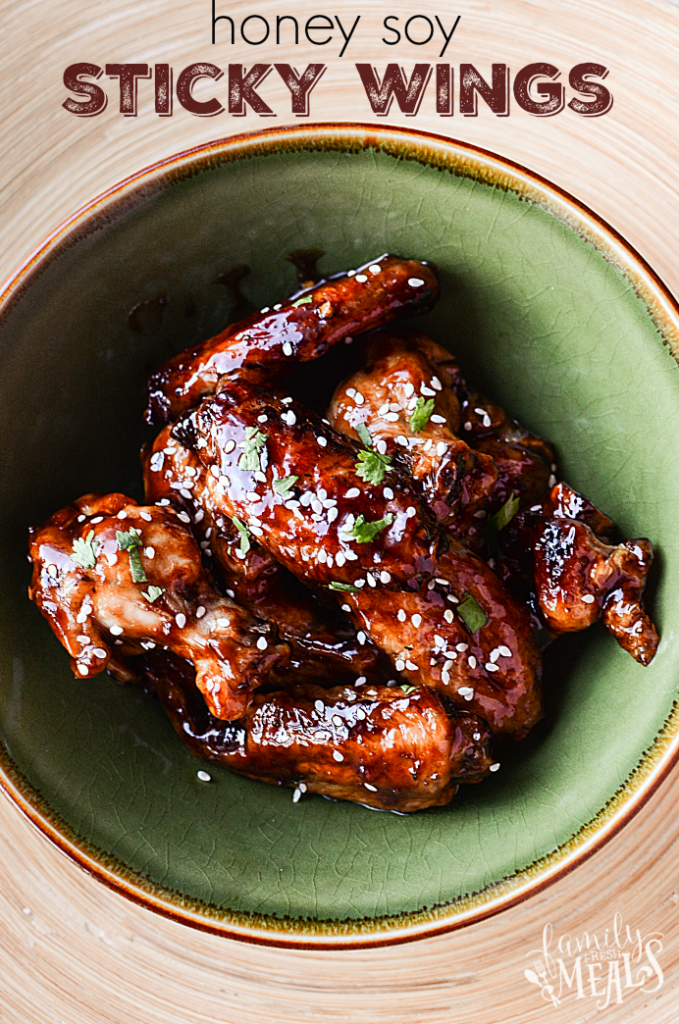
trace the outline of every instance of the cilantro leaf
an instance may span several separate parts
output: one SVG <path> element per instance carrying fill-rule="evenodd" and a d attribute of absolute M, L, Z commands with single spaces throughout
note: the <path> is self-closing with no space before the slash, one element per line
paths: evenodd
<path fill-rule="evenodd" d="M 245 438 L 240 446 L 243 453 L 240 457 L 238 463 L 238 468 L 245 471 L 255 472 L 261 470 L 261 452 L 265 445 L 268 435 L 263 433 L 256 427 L 247 427 L 245 431 Z"/>
<path fill-rule="evenodd" d="M 74 540 L 73 551 L 70 558 L 83 569 L 90 569 L 95 567 L 99 543 L 93 540 L 94 534 L 94 530 L 90 530 L 85 539 L 78 538 Z"/>
<path fill-rule="evenodd" d="M 458 605 L 456 610 L 464 622 L 467 627 L 472 633 L 476 633 L 488 623 L 488 617 L 474 597 L 467 592 Z"/>
<path fill-rule="evenodd" d="M 143 567 L 139 550 L 143 545 L 140 531 L 133 527 L 128 531 L 116 531 L 116 537 L 119 550 L 123 551 L 127 549 L 129 556 L 131 573 L 133 582 L 138 583 L 149 582 Z"/>
<path fill-rule="evenodd" d="M 164 593 L 166 592 L 166 588 L 162 588 L 151 584 L 146 592 L 142 591 L 142 596 L 151 604 Z"/>
<path fill-rule="evenodd" d="M 364 515 L 359 515 L 356 520 L 350 535 L 358 543 L 368 543 L 374 540 L 377 534 L 392 524 L 395 519 L 395 515 L 388 513 L 383 519 L 375 521 L 371 523 L 366 521 Z"/>
<path fill-rule="evenodd" d="M 232 521 L 240 535 L 240 541 L 239 550 L 244 556 L 249 551 L 251 546 L 250 541 L 250 533 L 247 528 L 238 517 L 234 516 Z"/>
<path fill-rule="evenodd" d="M 367 449 L 372 448 L 372 438 L 365 424 L 362 422 L 356 425 L 355 429 L 361 441 Z"/>
<path fill-rule="evenodd" d="M 391 465 L 392 461 L 391 457 L 372 451 L 361 450 L 359 453 L 359 461 L 355 465 L 356 472 L 359 477 L 369 483 L 377 485 L 381 484 L 385 478 L 387 471 Z"/>
<path fill-rule="evenodd" d="M 411 429 L 416 433 L 421 432 L 428 423 L 435 407 L 435 398 L 425 400 L 422 396 L 418 396 L 414 410 L 409 421 Z"/>
<path fill-rule="evenodd" d="M 285 499 L 289 498 L 292 488 L 299 478 L 297 475 L 292 475 L 284 478 L 275 479 L 273 482 L 273 488 L 276 494 L 277 494 Z"/>
<path fill-rule="evenodd" d="M 292 303 L 292 308 L 296 308 L 305 304 L 313 303 L 313 295 L 308 295 L 299 299 Z"/>
<path fill-rule="evenodd" d="M 506 527 L 519 510 L 520 502 L 519 497 L 512 494 L 498 511 L 488 519 L 485 532 L 487 543 L 492 550 L 497 546 L 497 538 L 500 531 Z"/>
<path fill-rule="evenodd" d="M 360 589 L 352 584 L 332 581 L 329 585 L 330 590 L 349 593 L 356 593 L 360 592 Z"/>
<path fill-rule="evenodd" d="M 420 688 L 414 685 L 406 684 L 399 684 L 399 688 L 407 695 L 408 695 Z"/>

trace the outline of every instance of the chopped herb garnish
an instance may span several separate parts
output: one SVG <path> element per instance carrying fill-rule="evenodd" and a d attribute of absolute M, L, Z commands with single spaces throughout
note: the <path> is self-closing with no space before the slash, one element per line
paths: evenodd
<path fill-rule="evenodd" d="M 392 458 L 374 451 L 365 451 L 363 450 L 359 452 L 359 462 L 356 463 L 356 472 L 359 477 L 369 483 L 377 485 L 382 483 L 392 462 Z"/>
<path fill-rule="evenodd" d="M 399 684 L 399 688 L 407 695 L 413 692 L 420 687 L 408 684 Z"/>
<path fill-rule="evenodd" d="M 247 528 L 238 517 L 234 516 L 232 521 L 240 535 L 240 541 L 239 550 L 244 556 L 249 551 L 251 546 L 250 541 L 250 533 Z"/>
<path fill-rule="evenodd" d="M 377 534 L 392 524 L 395 518 L 393 514 L 389 513 L 383 518 L 371 523 L 366 521 L 364 515 L 359 515 L 356 520 L 350 535 L 357 543 L 368 543 L 374 540 Z"/>
<path fill-rule="evenodd" d="M 329 585 L 330 590 L 349 593 L 356 593 L 360 592 L 360 589 L 352 584 L 332 581 Z"/>
<path fill-rule="evenodd" d="M 356 425 L 356 432 L 364 445 L 368 449 L 372 448 L 372 438 L 365 424 L 361 422 Z"/>
<path fill-rule="evenodd" d="M 292 303 L 292 308 L 296 308 L 305 304 L 313 303 L 313 295 L 308 295 L 299 299 Z"/>
<path fill-rule="evenodd" d="M 426 400 L 422 397 L 418 396 L 414 410 L 409 421 L 411 429 L 416 433 L 421 432 L 428 423 L 435 407 L 435 399 L 433 398 Z"/>
<path fill-rule="evenodd" d="M 464 622 L 467 627 L 472 633 L 476 633 L 488 623 L 488 617 L 474 597 L 470 594 L 466 593 L 458 605 L 456 610 Z"/>
<path fill-rule="evenodd" d="M 84 569 L 90 569 L 95 567 L 99 543 L 93 540 L 94 535 L 94 531 L 91 529 L 85 538 L 78 538 L 74 541 L 73 550 L 71 557 L 74 562 Z"/>
<path fill-rule="evenodd" d="M 263 433 L 256 427 L 248 427 L 245 431 L 245 438 L 241 445 L 243 454 L 239 457 L 238 468 L 245 471 L 255 472 L 261 470 L 260 454 L 265 445 L 268 435 Z"/>
<path fill-rule="evenodd" d="M 273 488 L 276 494 L 277 494 L 285 499 L 289 498 L 292 488 L 299 478 L 297 475 L 292 475 L 287 477 L 273 480 Z"/>
<path fill-rule="evenodd" d="M 498 533 L 507 526 L 519 510 L 520 502 L 520 498 L 512 493 L 511 495 L 499 510 L 488 519 L 486 527 L 486 542 L 492 550 L 496 547 Z"/>
<path fill-rule="evenodd" d="M 119 550 L 123 551 L 127 549 L 129 556 L 131 573 L 133 582 L 138 583 L 148 582 L 143 566 L 139 550 L 143 545 L 140 531 L 132 526 L 129 531 L 125 532 L 121 531 L 116 531 L 116 536 Z"/>
<path fill-rule="evenodd" d="M 146 592 L 142 591 L 142 596 L 151 604 L 155 602 L 167 589 L 151 585 Z"/>

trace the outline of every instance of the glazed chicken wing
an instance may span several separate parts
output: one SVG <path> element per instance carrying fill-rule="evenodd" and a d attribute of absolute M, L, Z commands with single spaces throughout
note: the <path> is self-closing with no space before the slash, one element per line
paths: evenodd
<path fill-rule="evenodd" d="M 280 637 L 291 646 L 290 660 L 272 667 L 272 679 L 281 682 L 288 679 L 317 681 L 326 677 L 338 679 L 364 677 L 372 681 L 384 680 L 387 666 L 378 649 L 370 642 L 359 646 L 352 624 L 321 605 L 315 596 L 251 537 L 246 536 L 216 507 L 207 483 L 208 471 L 196 455 L 171 436 L 170 427 L 165 427 L 152 444 L 141 451 L 147 502 L 175 508 L 184 519 L 199 543 L 202 551 L 218 565 L 229 595 L 259 618 L 275 621 Z"/>
<path fill-rule="evenodd" d="M 465 687 L 458 685 L 467 677 L 480 710 L 484 691 L 493 695 L 483 706 L 496 733 L 522 736 L 540 716 L 539 678 L 541 658 L 532 641 L 529 615 L 508 593 L 485 563 L 459 546 L 459 552 L 443 537 L 409 481 L 376 451 L 364 451 L 296 403 L 285 405 L 268 391 L 243 381 L 224 380 L 222 390 L 175 427 L 175 435 L 195 450 L 209 470 L 208 483 L 216 506 L 229 516 L 238 516 L 273 555 L 293 573 L 339 594 L 360 629 L 386 651 L 399 671 L 413 672 L 413 681 L 442 690 L 458 705 L 467 706 Z M 409 658 L 403 660 L 399 609 L 407 613 L 424 586 L 428 595 L 441 588 L 459 602 L 478 607 L 485 622 L 472 631 L 450 601 L 435 616 L 440 644 L 428 631 L 415 629 Z M 465 652 L 457 649 L 457 670 L 446 678 L 443 653 L 466 643 Z M 498 661 L 497 651 L 506 649 L 511 653 Z M 420 605 L 413 614 L 424 617 Z"/>
<path fill-rule="evenodd" d="M 77 677 L 92 677 L 107 667 L 122 678 L 130 678 L 123 656 L 162 646 L 195 664 L 197 684 L 212 714 L 222 719 L 242 717 L 256 687 L 266 678 L 272 666 L 290 655 L 287 646 L 278 644 L 271 628 L 216 592 L 201 563 L 199 549 L 192 535 L 174 512 L 157 506 L 141 507 L 121 493 L 103 496 L 87 495 L 30 531 L 30 557 L 34 565 L 30 594 L 68 652 Z"/>
<path fill-rule="evenodd" d="M 516 516 L 510 525 L 503 549 L 502 572 L 509 585 L 534 603 L 552 635 L 589 628 L 601 615 L 603 623 L 621 646 L 643 665 L 649 664 L 656 652 L 660 637 L 643 607 L 643 593 L 653 558 L 652 546 L 647 539 L 627 540 L 617 545 L 604 542 L 612 534 L 612 522 L 588 501 L 563 482 L 555 485 L 540 505 Z"/>
<path fill-rule="evenodd" d="M 460 405 L 451 387 L 444 387 L 425 355 L 421 344 L 429 340 L 418 334 L 401 337 L 382 332 L 372 337 L 367 348 L 367 362 L 365 368 L 354 373 L 337 388 L 330 405 L 328 417 L 334 429 L 358 440 L 361 425 L 368 430 L 377 448 L 392 458 L 396 456 L 406 469 L 439 522 L 449 521 L 463 510 L 473 512 L 490 494 L 495 486 L 498 474 L 492 457 L 476 452 L 457 436 L 460 420 Z"/>
<path fill-rule="evenodd" d="M 310 792 L 358 802 L 377 808 L 409 812 L 449 803 L 459 783 L 479 782 L 492 766 L 487 725 L 471 714 L 447 711 L 438 695 L 421 687 L 407 693 L 399 687 L 349 686 L 327 690 L 311 685 L 296 686 L 283 692 L 257 695 L 242 721 L 226 724 L 210 715 L 194 687 L 189 666 L 166 658 L 151 664 L 149 671 L 171 723 L 184 743 L 199 756 L 246 776 Z"/>
<path fill-rule="evenodd" d="M 315 359 L 342 340 L 383 325 L 398 316 L 412 315 L 427 310 L 438 297 L 438 280 L 431 266 L 417 261 L 385 255 L 356 271 L 340 275 L 321 282 L 302 295 L 261 311 L 227 328 L 222 333 L 179 354 L 153 374 L 149 381 L 147 421 L 152 424 L 167 423 L 199 402 L 204 395 L 214 392 L 221 375 L 239 370 L 260 371 L 268 383 L 276 373 L 286 372 L 296 363 Z"/>

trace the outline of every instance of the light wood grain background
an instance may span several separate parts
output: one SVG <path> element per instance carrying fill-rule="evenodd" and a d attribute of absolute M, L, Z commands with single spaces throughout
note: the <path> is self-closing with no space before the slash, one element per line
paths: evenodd
<path fill-rule="evenodd" d="M 341 1021 L 356 1024 L 517 1024 L 603 1021 L 607 1024 L 667 1024 L 679 1020 L 679 770 L 675 770 L 640 814 L 613 842 L 565 879 L 516 908 L 464 930 L 411 945 L 354 952 L 310 952 L 264 948 L 221 939 L 169 922 L 112 894 L 55 851 L 3 796 L 0 800 L 0 1017 L 9 1024 L 288 1024 Z M 437 118 L 426 100 L 417 118 L 388 120 L 457 136 L 521 161 L 577 195 L 615 225 L 653 265 L 675 294 L 679 294 L 679 9 L 666 0 L 444 0 L 410 6 L 405 0 L 333 4 L 309 0 L 218 4 L 218 12 L 234 16 L 339 13 L 345 23 L 362 14 L 361 37 L 340 61 L 337 46 L 287 48 L 210 45 L 210 0 L 50 0 L 0 1 L 0 111 L 0 278 L 4 278 L 57 223 L 98 192 L 147 163 L 203 141 L 272 124 L 252 116 L 199 119 L 178 108 L 171 119 L 153 113 L 149 83 L 141 83 L 139 117 L 121 118 L 114 98 L 102 116 L 81 120 L 63 111 L 62 70 L 73 61 L 171 63 L 176 71 L 197 60 L 217 63 L 286 60 L 299 68 L 311 61 L 326 61 L 330 68 L 312 96 L 313 120 L 372 119 L 353 64 L 360 59 L 376 64 L 437 60 L 438 47 L 382 46 L 380 26 L 383 15 L 438 14 L 447 26 L 459 12 L 463 17 L 444 61 L 470 60 L 488 73 L 491 60 L 506 62 L 514 72 L 528 62 L 548 60 L 563 70 L 588 59 L 607 65 L 616 104 L 607 116 L 587 120 L 567 111 L 549 119 L 535 119 L 515 108 L 509 118 L 497 118 L 483 108 L 478 118 Z M 656 994 L 627 993 L 623 1003 L 599 1012 L 594 999 L 567 997 L 558 1009 L 544 1002 L 522 974 L 547 922 L 558 934 L 604 933 L 616 912 L 641 932 L 662 931 L 664 984 Z M 276 124 L 290 122 L 288 92 L 271 77 L 263 91 L 278 113 Z"/>

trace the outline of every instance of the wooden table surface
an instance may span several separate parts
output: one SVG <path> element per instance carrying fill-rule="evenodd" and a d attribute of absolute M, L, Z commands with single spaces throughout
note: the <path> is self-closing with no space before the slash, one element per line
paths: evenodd
<path fill-rule="evenodd" d="M 356 1024 L 529 1024 L 534 1021 L 657 1024 L 679 1020 L 679 772 L 677 768 L 633 821 L 612 842 L 567 877 L 521 905 L 466 929 L 418 943 L 365 951 L 309 952 L 259 947 L 204 934 L 161 918 L 108 891 L 50 846 L 3 796 L 0 802 L 0 1019 L 9 1024 L 291 1024 L 341 1021 Z M 650 262 L 675 294 L 679 294 L 679 60 L 679 9 L 666 0 L 473 0 L 461 5 L 432 0 L 423 8 L 398 0 L 323 5 L 312 2 L 217 3 L 217 10 L 232 16 L 337 13 L 348 23 L 362 13 L 362 34 L 340 60 L 337 47 L 230 46 L 221 35 L 212 47 L 209 0 L 102 0 L 95 6 L 83 0 L 1 2 L 0 278 L 4 278 L 57 223 L 98 192 L 141 167 L 186 147 L 234 133 L 291 121 L 288 91 L 272 76 L 265 89 L 278 118 L 194 117 L 179 107 L 171 118 L 157 117 L 143 88 L 138 118 L 120 117 L 115 97 L 101 116 L 77 119 L 61 108 L 63 69 L 73 61 L 171 63 L 177 72 L 193 61 L 242 62 L 286 60 L 301 69 L 311 61 L 326 61 L 329 69 L 312 95 L 311 113 L 314 120 L 372 120 L 353 62 L 436 62 L 437 45 L 385 47 L 380 41 L 382 16 L 425 12 L 449 26 L 459 12 L 463 16 L 443 61 L 471 61 L 488 74 L 491 60 L 504 62 L 513 70 L 542 59 L 561 68 L 563 81 L 574 64 L 592 60 L 610 68 L 607 83 L 616 98 L 610 114 L 588 119 L 567 111 L 550 118 L 534 118 L 514 107 L 509 117 L 498 118 L 482 105 L 478 118 L 439 118 L 426 100 L 416 119 L 390 113 L 388 121 L 456 136 L 520 161 L 583 199 L 626 236 Z M 623 1001 L 598 1010 L 596 997 L 569 992 L 558 1007 L 542 1000 L 523 973 L 547 923 L 557 935 L 603 935 L 617 912 L 636 930 L 662 933 L 663 985 L 654 992 L 625 991 Z"/>

